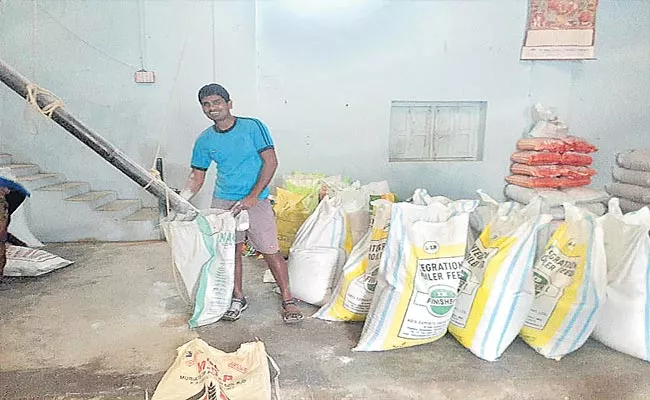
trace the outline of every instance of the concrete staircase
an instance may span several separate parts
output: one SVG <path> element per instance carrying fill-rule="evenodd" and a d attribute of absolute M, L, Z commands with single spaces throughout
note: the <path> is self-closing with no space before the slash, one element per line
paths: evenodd
<path fill-rule="evenodd" d="M 30 200 L 25 203 L 31 230 L 38 239 L 45 242 L 94 241 L 141 241 L 162 239 L 162 233 L 159 224 L 159 213 L 157 208 L 143 208 L 139 199 L 120 199 L 115 191 L 106 190 L 98 191 L 92 190 L 87 182 L 68 181 L 60 174 L 41 172 L 38 165 L 13 162 L 11 154 L 0 154 L 0 168 L 9 168 L 18 181 L 31 192 Z"/>

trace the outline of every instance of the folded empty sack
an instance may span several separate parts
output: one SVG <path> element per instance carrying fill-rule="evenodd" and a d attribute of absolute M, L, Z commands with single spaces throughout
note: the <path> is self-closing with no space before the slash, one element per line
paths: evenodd
<path fill-rule="evenodd" d="M 639 203 L 646 204 L 650 204 L 650 188 L 618 182 L 615 182 L 606 186 L 606 191 L 613 196 L 628 199 Z"/>
<path fill-rule="evenodd" d="M 618 153 L 616 159 L 618 166 L 629 169 L 640 171 L 650 171 L 650 149 L 638 149 L 636 150 L 630 150 Z"/>
<path fill-rule="evenodd" d="M 612 174 L 615 179 L 620 182 L 630 184 L 646 187 L 650 187 L 650 171 L 638 171 L 619 167 L 615 167 Z"/>

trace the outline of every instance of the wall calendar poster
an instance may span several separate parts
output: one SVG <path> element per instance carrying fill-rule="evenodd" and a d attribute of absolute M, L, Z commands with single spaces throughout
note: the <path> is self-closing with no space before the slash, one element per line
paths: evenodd
<path fill-rule="evenodd" d="M 596 12 L 598 0 L 529 0 L 529 11 L 526 35 L 521 55 L 521 60 L 571 60 L 594 59 L 594 45 L 596 22 Z"/>

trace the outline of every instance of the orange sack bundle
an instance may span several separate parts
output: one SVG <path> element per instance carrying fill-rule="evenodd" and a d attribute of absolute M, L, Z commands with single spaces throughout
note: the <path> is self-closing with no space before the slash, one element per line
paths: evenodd
<path fill-rule="evenodd" d="M 519 151 L 512 154 L 511 159 L 513 162 L 522 164 L 535 166 L 542 165 L 561 165 L 584 166 L 589 166 L 593 161 L 591 156 L 582 153 L 572 152 L 561 153 L 541 151 Z"/>
<path fill-rule="evenodd" d="M 522 138 L 517 143 L 517 150 L 540 151 L 544 151 L 562 153 L 570 151 L 582 153 L 591 153 L 597 151 L 597 148 L 585 140 L 584 139 L 572 136 L 570 136 L 563 138 L 550 138 L 540 137 Z"/>
<path fill-rule="evenodd" d="M 566 177 L 577 178 L 585 176 L 592 176 L 596 175 L 596 170 L 588 167 L 582 166 L 556 165 L 540 165 L 534 166 L 516 163 L 511 165 L 510 169 L 513 174 L 537 177 L 559 177 L 564 176 Z"/>
<path fill-rule="evenodd" d="M 579 178 L 559 177 L 540 177 L 521 175 L 512 175 L 505 178 L 508 183 L 519 186 L 529 188 L 568 188 L 585 186 L 591 184 L 591 177 L 587 176 L 577 177 Z"/>

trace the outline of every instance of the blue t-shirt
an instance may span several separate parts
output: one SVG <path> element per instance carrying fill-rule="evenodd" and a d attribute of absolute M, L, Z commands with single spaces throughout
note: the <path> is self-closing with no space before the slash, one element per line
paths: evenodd
<path fill-rule="evenodd" d="M 225 200 L 240 200 L 249 195 L 257 180 L 263 164 L 260 152 L 275 148 L 268 129 L 261 121 L 251 118 L 236 117 L 234 125 L 226 131 L 220 131 L 213 125 L 203 131 L 195 141 L 191 163 L 192 168 L 206 171 L 212 162 L 216 162 L 217 174 L 213 197 Z M 260 194 L 259 199 L 266 199 L 270 193 L 267 186 Z"/>
<path fill-rule="evenodd" d="M 7 187 L 9 190 L 18 192 L 22 194 L 24 196 L 30 196 L 29 192 L 25 187 L 18 183 L 14 181 L 7 178 L 1 177 L 0 178 L 0 187 Z"/>

